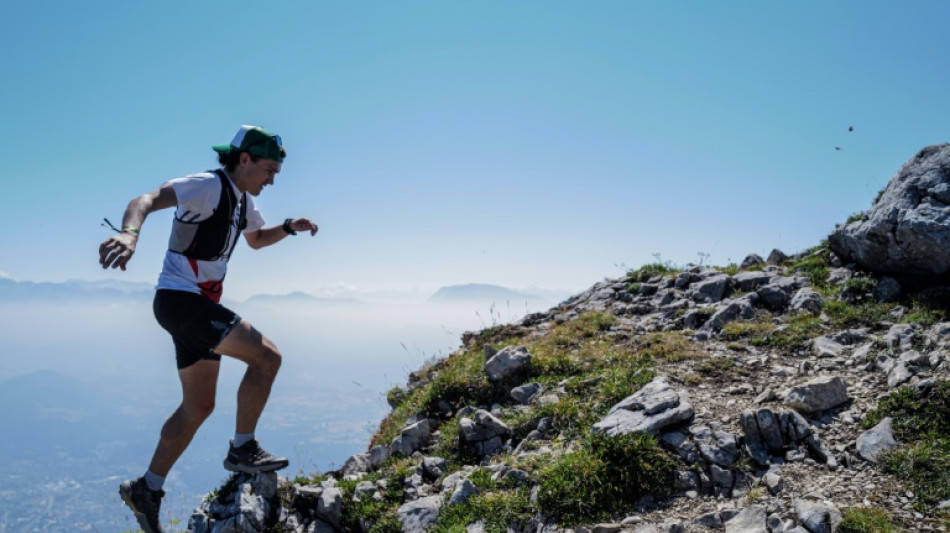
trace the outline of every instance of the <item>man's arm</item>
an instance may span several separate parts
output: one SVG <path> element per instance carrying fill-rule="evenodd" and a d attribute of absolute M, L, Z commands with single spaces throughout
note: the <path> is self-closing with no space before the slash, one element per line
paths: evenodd
<path fill-rule="evenodd" d="M 278 242 L 288 235 L 282 226 L 274 226 L 244 233 L 245 238 L 249 246 L 254 249 L 259 249 L 274 244 Z M 290 221 L 290 227 L 295 231 L 309 231 L 312 236 L 316 234 L 318 229 L 316 224 L 306 218 L 297 218 Z"/>
<path fill-rule="evenodd" d="M 158 190 L 144 194 L 132 200 L 128 205 L 123 217 L 121 233 L 112 236 L 101 244 L 99 250 L 100 256 L 99 261 L 104 269 L 111 267 L 126 270 L 126 265 L 134 253 L 140 230 L 148 214 L 152 212 L 177 205 L 177 198 L 171 185 L 166 185 Z"/>

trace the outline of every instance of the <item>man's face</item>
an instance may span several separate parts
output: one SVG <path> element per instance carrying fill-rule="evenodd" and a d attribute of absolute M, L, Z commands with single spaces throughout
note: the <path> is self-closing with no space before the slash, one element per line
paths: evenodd
<path fill-rule="evenodd" d="M 248 153 L 243 153 L 241 156 L 241 161 L 246 170 L 246 174 L 247 192 L 256 197 L 260 194 L 264 186 L 273 185 L 275 176 L 281 171 L 281 163 L 274 160 L 261 158 L 256 162 L 252 161 Z"/>

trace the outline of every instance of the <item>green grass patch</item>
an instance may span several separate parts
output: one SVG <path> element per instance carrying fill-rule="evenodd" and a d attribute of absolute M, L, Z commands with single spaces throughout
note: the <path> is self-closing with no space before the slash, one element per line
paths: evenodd
<path fill-rule="evenodd" d="M 792 271 L 799 271 L 810 280 L 809 284 L 819 292 L 825 294 L 829 288 L 827 281 L 828 274 L 831 264 L 832 253 L 828 247 L 826 241 L 820 245 L 808 250 L 803 254 L 803 258 L 789 265 Z"/>
<path fill-rule="evenodd" d="M 883 457 L 884 470 L 911 484 L 917 500 L 913 507 L 923 511 L 950 497 L 950 439 L 942 438 L 932 440 L 920 441 L 908 447 L 903 447 Z"/>
<path fill-rule="evenodd" d="M 670 363 L 693 359 L 697 359 L 706 356 L 703 348 L 695 342 L 691 340 L 681 331 L 649 333 L 635 337 L 630 342 L 630 349 L 646 362 L 657 363 Z"/>
<path fill-rule="evenodd" d="M 489 404 L 496 399 L 497 392 L 488 381 L 484 371 L 484 355 L 480 348 L 471 347 L 455 353 L 446 359 L 440 361 L 427 370 L 431 379 L 426 385 L 414 391 L 403 399 L 388 415 L 371 441 L 371 446 L 390 443 L 401 431 L 405 423 L 411 416 L 421 413 L 427 416 L 438 416 L 440 412 L 439 404 L 444 401 L 454 410 L 466 405 L 480 405 Z"/>
<path fill-rule="evenodd" d="M 806 350 L 813 339 L 823 333 L 824 326 L 821 318 L 808 314 L 800 314 L 792 317 L 784 327 L 778 327 L 770 334 L 763 338 L 752 339 L 750 343 L 757 346 L 766 346 L 797 351 Z"/>
<path fill-rule="evenodd" d="M 734 276 L 739 273 L 741 269 L 738 264 L 734 263 L 730 263 L 724 267 L 718 267 L 717 269 L 726 274 L 732 276 Z"/>
<path fill-rule="evenodd" d="M 872 427 L 886 417 L 892 417 L 894 434 L 901 446 L 883 457 L 883 469 L 911 485 L 917 498 L 916 507 L 922 511 L 950 497 L 950 382 L 938 381 L 933 388 L 920 392 L 911 387 L 902 387 L 879 402 L 878 407 L 869 413 L 863 422 L 864 427 Z"/>
<path fill-rule="evenodd" d="M 825 300 L 824 310 L 832 325 L 841 328 L 855 327 L 892 319 L 890 312 L 893 308 L 893 304 L 870 302 L 866 302 L 853 305 L 839 300 Z"/>
<path fill-rule="evenodd" d="M 926 327 L 932 326 L 937 323 L 946 321 L 947 317 L 947 312 L 943 309 L 937 309 L 926 307 L 922 307 L 914 305 L 909 313 L 904 316 L 900 321 L 902 323 L 913 323 L 920 324 Z"/>
<path fill-rule="evenodd" d="M 371 524 L 370 533 L 397 533 L 402 531 L 402 525 L 396 514 L 396 509 L 402 504 L 404 479 L 409 473 L 411 465 L 408 461 L 401 461 L 393 465 L 386 476 L 378 472 L 371 473 L 358 480 L 342 480 L 337 485 L 343 492 L 342 522 L 344 531 L 361 531 L 360 520 L 365 520 Z M 386 490 L 381 492 L 383 499 L 378 502 L 368 494 L 363 496 L 360 502 L 353 501 L 356 485 L 362 481 L 370 481 L 374 482 L 386 478 Z"/>
<path fill-rule="evenodd" d="M 901 387 L 879 402 L 877 408 L 868 413 L 863 422 L 865 428 L 873 427 L 886 417 L 892 417 L 895 436 L 899 441 L 909 441 L 928 438 L 950 438 L 950 381 L 938 381 L 934 387 L 921 392 L 912 387 Z"/>
<path fill-rule="evenodd" d="M 582 442 L 580 449 L 560 456 L 538 472 L 540 487 L 538 494 L 538 508 L 564 526 L 597 521 L 609 518 L 612 514 L 628 510 L 644 495 L 650 494 L 659 499 L 667 497 L 672 491 L 675 463 L 651 436 L 642 433 L 612 437 L 590 433 Z"/>
<path fill-rule="evenodd" d="M 926 326 L 930 326 L 939 322 L 946 321 L 950 307 L 947 302 L 950 301 L 950 291 L 946 288 L 928 288 L 909 294 L 904 299 L 904 303 L 909 312 L 900 321 L 907 323 L 916 323 Z"/>
<path fill-rule="evenodd" d="M 679 272 L 679 270 L 673 267 L 669 261 L 665 262 L 660 262 L 656 262 L 647 264 L 642 266 L 637 269 L 628 271 L 627 278 L 632 282 L 645 282 L 657 276 L 667 275 L 671 275 Z"/>
<path fill-rule="evenodd" d="M 887 512 L 880 509 L 876 509 L 852 507 L 844 510 L 843 514 L 843 518 L 837 530 L 838 533 L 900 533 L 904 530 L 898 528 L 894 525 L 890 516 Z"/>
<path fill-rule="evenodd" d="M 749 339 L 751 343 L 759 345 L 766 343 L 769 335 L 775 330 L 775 326 L 769 322 L 753 321 L 748 322 L 740 321 L 734 321 L 724 325 L 721 331 L 721 337 L 725 340 L 730 341 L 734 341 L 742 339 Z"/>
<path fill-rule="evenodd" d="M 708 377 L 722 377 L 733 374 L 736 370 L 736 363 L 734 357 L 710 357 L 692 366 L 695 372 L 706 375 Z"/>
<path fill-rule="evenodd" d="M 437 520 L 430 530 L 434 533 L 465 533 L 467 526 L 483 519 L 484 530 L 488 533 L 505 533 L 510 525 L 518 525 L 526 523 L 532 518 L 529 490 L 525 487 L 513 490 L 507 491 L 486 492 L 470 497 L 467 503 L 443 507 Z"/>

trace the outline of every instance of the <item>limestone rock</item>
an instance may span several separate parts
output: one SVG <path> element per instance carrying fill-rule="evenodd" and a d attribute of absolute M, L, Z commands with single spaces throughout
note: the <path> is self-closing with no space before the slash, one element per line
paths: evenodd
<path fill-rule="evenodd" d="M 869 462 L 876 463 L 879 458 L 882 454 L 895 448 L 897 443 L 893 435 L 892 424 L 892 418 L 885 418 L 877 425 L 861 434 L 857 440 L 856 446 L 858 455 Z"/>
<path fill-rule="evenodd" d="M 790 311 L 803 311 L 815 314 L 820 313 L 823 300 L 817 292 L 810 288 L 804 287 L 797 292 L 792 298 L 789 304 Z"/>
<path fill-rule="evenodd" d="M 505 439 L 510 433 L 510 429 L 500 420 L 487 411 L 480 409 L 474 413 L 473 418 L 463 417 L 460 421 L 460 428 L 463 440 L 474 448 L 475 452 L 481 457 L 495 454 L 503 448 Z"/>
<path fill-rule="evenodd" d="M 425 533 L 432 524 L 439 518 L 442 497 L 438 495 L 434 495 L 409 502 L 404 504 L 398 508 L 397 513 L 399 519 L 402 524 L 402 529 L 403 533 Z"/>
<path fill-rule="evenodd" d="M 816 379 L 792 388 L 785 398 L 785 403 L 795 409 L 807 413 L 815 413 L 838 406 L 848 401 L 847 384 L 838 376 Z"/>
<path fill-rule="evenodd" d="M 501 383 L 513 378 L 520 374 L 530 366 L 531 360 L 531 355 L 525 347 L 520 347 L 508 346 L 498 352 L 485 362 L 485 372 L 489 381 L 493 383 Z"/>
<path fill-rule="evenodd" d="M 740 264 L 740 268 L 744 269 L 756 265 L 762 264 L 766 261 L 762 257 L 754 253 L 753 253 L 746 256 Z"/>
<path fill-rule="evenodd" d="M 407 425 L 402 431 L 400 435 L 395 438 L 390 446 L 390 450 L 393 455 L 399 455 L 408 456 L 421 447 L 430 436 L 430 429 L 428 420 L 424 419 L 423 420 Z"/>
<path fill-rule="evenodd" d="M 662 428 L 688 420 L 693 417 L 694 412 L 687 391 L 675 391 L 662 377 L 658 377 L 614 406 L 605 417 L 593 426 L 593 430 L 612 436 L 642 431 L 657 435 Z"/>
<path fill-rule="evenodd" d="M 756 505 L 743 509 L 740 513 L 730 520 L 725 523 L 725 533 L 769 533 L 766 524 L 767 513 L 765 507 Z"/>
<path fill-rule="evenodd" d="M 511 397 L 520 404 L 527 404 L 543 391 L 543 387 L 540 383 L 534 382 L 513 388 L 510 393 Z"/>
<path fill-rule="evenodd" d="M 450 498 L 449 502 L 449 506 L 466 503 L 471 496 L 479 494 L 479 490 L 472 482 L 466 479 L 457 484 Z"/>
<path fill-rule="evenodd" d="M 795 511 L 801 523 L 806 529 L 812 533 L 834 533 L 842 520 L 840 512 L 835 508 L 829 505 L 819 502 L 807 500 L 795 500 L 794 505 Z"/>
<path fill-rule="evenodd" d="M 845 261 L 855 263 L 865 270 L 901 277 L 916 276 L 938 276 L 950 272 L 950 143 L 926 147 L 904 165 L 890 181 L 878 202 L 859 220 L 837 227 L 828 238 L 830 248 Z"/>

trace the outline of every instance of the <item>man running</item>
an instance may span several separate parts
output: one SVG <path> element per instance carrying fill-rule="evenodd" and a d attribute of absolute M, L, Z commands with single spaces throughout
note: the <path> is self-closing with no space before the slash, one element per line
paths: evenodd
<path fill-rule="evenodd" d="M 146 474 L 138 479 L 121 483 L 119 493 L 146 533 L 162 533 L 159 512 L 166 475 L 189 444 L 201 424 L 213 411 L 221 355 L 227 355 L 248 364 L 238 391 L 236 429 L 223 465 L 228 470 L 248 473 L 274 471 L 286 467 L 290 463 L 263 450 L 255 438 L 255 430 L 283 357 L 273 342 L 246 321 L 219 303 L 228 262 L 241 233 L 252 249 L 269 246 L 298 231 L 317 232 L 317 225 L 307 218 L 286 219 L 282 225 L 266 227 L 253 199 L 268 185 L 272 185 L 286 155 L 280 137 L 259 127 L 242 126 L 229 144 L 214 146 L 221 168 L 171 180 L 157 190 L 132 199 L 124 214 L 121 231 L 99 246 L 101 267 L 124 269 L 133 254 L 145 217 L 155 211 L 177 206 L 170 237 L 153 304 L 156 321 L 172 335 L 182 392 L 182 402 L 162 427 L 159 441 Z"/>

